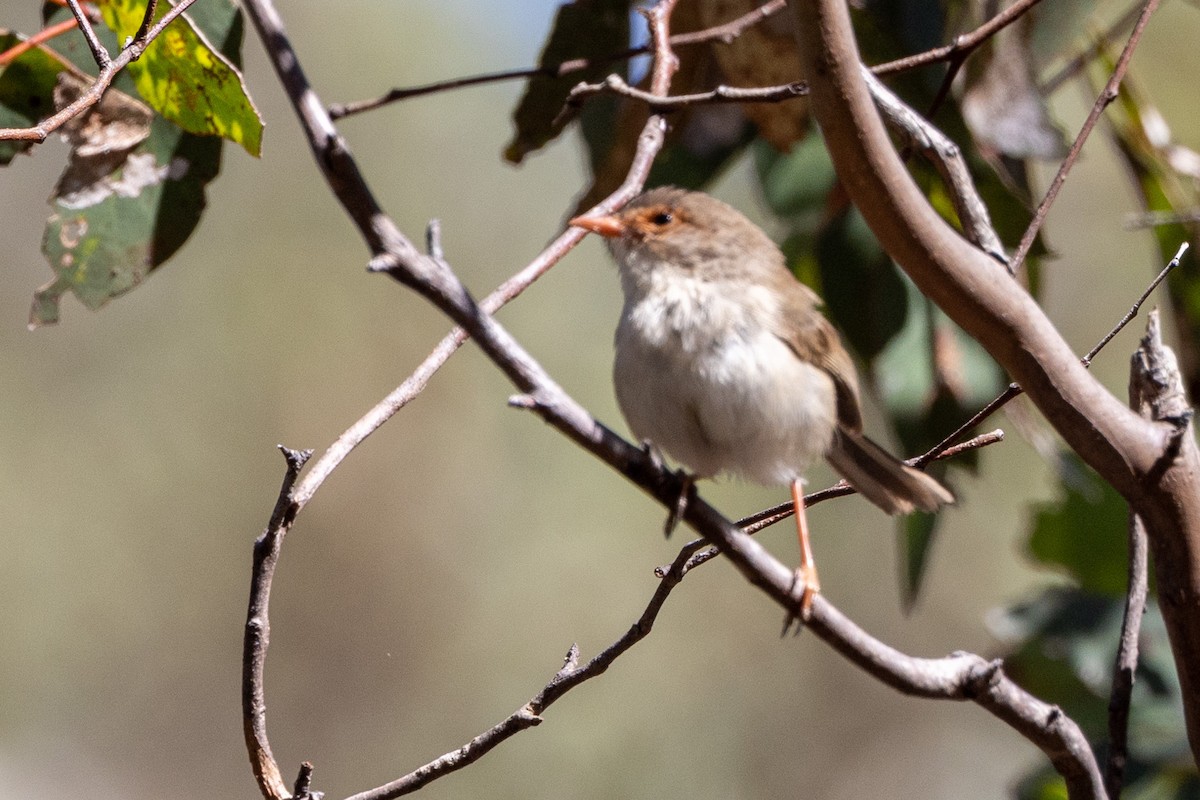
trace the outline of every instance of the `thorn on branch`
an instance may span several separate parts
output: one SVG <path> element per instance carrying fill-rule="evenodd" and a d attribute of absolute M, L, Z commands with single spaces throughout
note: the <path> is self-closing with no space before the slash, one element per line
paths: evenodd
<path fill-rule="evenodd" d="M 426 229 L 426 247 L 428 255 L 432 258 L 440 262 L 444 261 L 444 253 L 441 241 L 441 233 L 440 220 L 435 218 L 430 220 Z"/>
<path fill-rule="evenodd" d="M 982 664 L 977 665 L 972 668 L 962 686 L 961 694 L 964 699 L 974 700 L 986 693 L 998 684 L 1002 671 L 1003 663 L 1001 659 L 997 658 Z"/>
<path fill-rule="evenodd" d="M 308 761 L 301 762 L 299 773 L 295 781 L 293 793 L 294 800 L 319 800 L 323 797 L 324 793 L 311 791 L 311 783 L 314 767 L 312 763 Z"/>
<path fill-rule="evenodd" d="M 510 407 L 525 410 L 534 410 L 538 408 L 538 403 L 532 394 L 524 393 L 519 394 L 515 394 L 509 397 L 507 403 Z"/>
<path fill-rule="evenodd" d="M 564 664 L 555 677 L 564 677 L 577 669 L 580 655 L 580 650 L 577 643 L 573 643 L 564 658 Z"/>

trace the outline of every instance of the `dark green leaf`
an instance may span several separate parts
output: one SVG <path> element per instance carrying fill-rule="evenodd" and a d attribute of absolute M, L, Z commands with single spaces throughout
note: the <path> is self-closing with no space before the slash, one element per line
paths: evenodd
<path fill-rule="evenodd" d="M 58 299 L 69 290 L 93 310 L 137 285 L 180 247 L 198 223 L 205 202 L 204 189 L 220 169 L 221 139 L 189 135 L 160 117 L 155 116 L 149 137 L 105 174 L 97 174 L 95 182 L 59 194 L 52 202 L 55 210 L 48 223 L 42 248 L 57 277 L 36 292 L 30 319 L 31 327 L 56 322 L 59 316 Z M 64 181 L 71 179 L 74 163 L 64 175 Z"/>
<path fill-rule="evenodd" d="M 789 220 L 794 229 L 802 229 L 814 234 L 824 216 L 828 193 L 836 182 L 836 175 L 822 137 L 809 134 L 787 153 L 782 153 L 761 141 L 756 141 L 752 149 L 759 178 L 765 199 L 774 213 Z"/>
<path fill-rule="evenodd" d="M 1075 479 L 1062 485 L 1064 496 L 1061 500 L 1036 506 L 1029 546 L 1030 552 L 1038 562 L 1065 570 L 1086 591 L 1120 597 L 1125 594 L 1127 587 L 1127 568 L 1126 564 L 1128 513 L 1126 503 L 1115 490 L 1099 479 L 1072 454 L 1063 457 L 1077 468 L 1072 470 Z"/>
<path fill-rule="evenodd" d="M 522 97 L 513 113 L 515 132 L 512 140 L 505 148 L 505 158 L 513 163 L 520 163 L 525 156 L 553 140 L 565 128 L 566 120 L 559 118 L 568 93 L 579 81 L 596 82 L 614 69 L 602 59 L 628 46 L 629 38 L 629 0 L 576 0 L 561 6 L 539 60 L 539 67 L 552 68 L 565 61 L 580 58 L 592 59 L 596 62 L 585 70 L 556 77 L 541 75 L 530 78 Z"/>
<path fill-rule="evenodd" d="M 911 611 L 918 599 L 929 557 L 935 537 L 937 525 L 940 516 L 935 514 L 914 513 L 904 517 L 899 521 L 900 533 L 902 581 L 902 598 L 906 611 Z"/>
<path fill-rule="evenodd" d="M 907 291 L 896 267 L 880 246 L 858 211 L 851 208 L 830 222 L 817 239 L 816 255 L 820 270 L 824 299 L 831 318 L 836 322 L 855 351 L 868 362 L 872 361 L 903 327 L 908 308 Z"/>
<path fill-rule="evenodd" d="M 35 47 L 23 54 L 5 67 L 0 68 L 0 127 L 22 128 L 31 126 L 55 112 L 53 94 L 59 73 L 69 68 L 66 63 L 44 47 Z M 0 143 L 0 164 L 7 165 L 15 155 L 31 146 L 30 142 L 4 141 Z M 5 33 L 0 36 L 0 51 L 7 50 L 25 38 L 12 33 Z"/>

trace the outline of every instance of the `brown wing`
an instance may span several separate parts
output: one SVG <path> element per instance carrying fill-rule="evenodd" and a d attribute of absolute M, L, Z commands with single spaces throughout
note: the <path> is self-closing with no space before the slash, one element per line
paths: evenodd
<path fill-rule="evenodd" d="M 852 360 L 842 345 L 838 333 L 817 307 L 820 303 L 819 296 L 785 270 L 775 288 L 784 298 L 779 319 L 774 320 L 774 333 L 802 360 L 819 367 L 828 373 L 834 382 L 837 399 L 837 416 L 840 427 L 856 432 L 863 430 L 858 394 L 857 373 Z"/>

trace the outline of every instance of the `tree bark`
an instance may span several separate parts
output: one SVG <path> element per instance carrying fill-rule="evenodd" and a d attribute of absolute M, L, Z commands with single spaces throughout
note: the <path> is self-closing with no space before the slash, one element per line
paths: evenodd
<path fill-rule="evenodd" d="M 968 243 L 931 208 L 894 150 L 863 81 L 860 60 L 844 0 L 791 0 L 801 61 L 811 89 L 810 102 L 840 180 L 887 252 L 941 309 L 982 344 L 1023 389 L 1046 418 L 1082 459 L 1118 490 L 1145 521 L 1155 558 L 1160 597 L 1180 675 L 1193 755 L 1200 762 L 1200 590 L 1200 461 L 1192 434 L 1175 423 L 1144 419 L 1102 386 L 1088 372 L 1034 300 L 999 263 Z"/>

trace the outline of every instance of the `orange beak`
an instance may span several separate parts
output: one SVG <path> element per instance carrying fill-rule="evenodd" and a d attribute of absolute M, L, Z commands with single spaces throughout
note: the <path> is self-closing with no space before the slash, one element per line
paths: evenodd
<path fill-rule="evenodd" d="M 625 223 L 613 215 L 589 216 L 584 215 L 573 218 L 568 222 L 570 226 L 578 227 L 610 238 L 622 235 L 626 230 Z"/>

